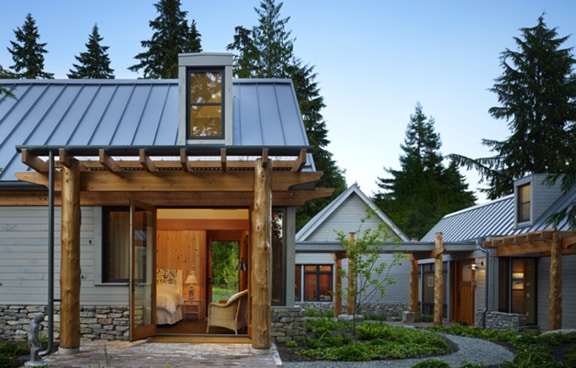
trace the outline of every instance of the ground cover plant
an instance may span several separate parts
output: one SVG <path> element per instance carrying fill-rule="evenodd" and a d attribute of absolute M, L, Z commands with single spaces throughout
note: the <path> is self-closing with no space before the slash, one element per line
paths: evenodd
<path fill-rule="evenodd" d="M 13 368 L 17 367 L 21 365 L 17 358 L 21 356 L 29 354 L 29 350 L 27 346 L 19 345 L 13 342 L 9 341 L 0 342 L 0 368 Z"/>

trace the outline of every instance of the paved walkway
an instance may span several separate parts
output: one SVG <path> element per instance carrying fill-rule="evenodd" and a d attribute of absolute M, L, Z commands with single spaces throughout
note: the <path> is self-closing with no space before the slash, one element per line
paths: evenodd
<path fill-rule="evenodd" d="M 282 362 L 274 345 L 272 349 L 263 351 L 252 348 L 250 344 L 187 343 L 159 343 L 108 341 L 95 341 L 93 342 L 81 342 L 80 353 L 69 355 L 55 353 L 43 358 L 49 368 L 137 368 L 224 367 L 240 367 L 263 368 L 282 367 Z"/>

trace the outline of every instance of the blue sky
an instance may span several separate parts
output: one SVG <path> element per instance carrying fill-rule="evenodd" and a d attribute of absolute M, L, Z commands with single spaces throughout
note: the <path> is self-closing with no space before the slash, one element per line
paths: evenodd
<path fill-rule="evenodd" d="M 570 0 L 448 1 L 442 0 L 398 1 L 376 0 L 284 0 L 282 17 L 290 17 L 287 28 L 295 39 L 294 52 L 305 64 L 314 65 L 321 93 L 327 106 L 323 111 L 331 142 L 328 148 L 341 168 L 345 170 L 348 184 L 356 182 L 368 196 L 377 191 L 376 179 L 387 175 L 384 168 L 399 169 L 399 160 L 409 118 L 419 101 L 426 115 L 435 119 L 435 126 L 442 139 L 441 154 L 456 153 L 475 158 L 492 154 L 480 143 L 483 138 L 501 140 L 510 135 L 506 122 L 493 119 L 488 113 L 489 108 L 498 104 L 496 95 L 488 90 L 501 73 L 500 54 L 507 48 L 517 50 L 513 37 L 521 37 L 519 28 L 536 26 L 538 17 L 544 13 L 548 27 L 557 29 L 560 36 L 572 35 L 565 46 L 576 46 L 576 2 Z M 150 39 L 152 34 L 148 22 L 156 17 L 155 0 L 100 0 L 96 1 L 21 0 L 4 2 L 0 14 L 0 65 L 6 68 L 14 64 L 6 48 L 15 39 L 14 30 L 23 25 L 27 13 L 31 13 L 39 30 L 41 42 L 46 42 L 45 71 L 55 73 L 55 78 L 65 78 L 77 54 L 83 52 L 93 25 L 97 23 L 117 78 L 138 78 L 137 74 L 126 69 L 137 62 L 133 57 L 141 51 L 140 41 Z M 197 24 L 204 51 L 223 52 L 232 40 L 235 26 L 253 27 L 258 21 L 254 8 L 260 4 L 260 0 L 223 0 L 197 1 L 181 0 L 182 7 Z M 472 191 L 479 187 L 477 174 L 462 170 Z M 479 203 L 485 200 L 479 194 Z"/>

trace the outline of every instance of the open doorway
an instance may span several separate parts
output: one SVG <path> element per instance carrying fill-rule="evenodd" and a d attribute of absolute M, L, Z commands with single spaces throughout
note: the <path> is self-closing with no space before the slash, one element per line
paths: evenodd
<path fill-rule="evenodd" d="M 247 287 L 247 272 L 240 270 L 249 268 L 246 263 L 240 268 L 240 261 L 248 259 L 247 241 L 249 230 L 249 211 L 245 209 L 159 209 L 157 224 L 157 274 L 164 275 L 170 272 L 176 272 L 176 292 L 180 297 L 180 305 L 174 309 L 180 309 L 182 315 L 166 323 L 158 325 L 158 335 L 207 335 L 207 320 L 210 303 L 224 300 L 234 292 Z M 236 331 L 210 327 L 209 334 L 236 335 Z M 157 279 L 157 296 L 160 291 L 162 283 Z M 158 315 L 162 307 L 158 306 Z M 162 280 L 167 281 L 165 277 L 161 276 Z"/>

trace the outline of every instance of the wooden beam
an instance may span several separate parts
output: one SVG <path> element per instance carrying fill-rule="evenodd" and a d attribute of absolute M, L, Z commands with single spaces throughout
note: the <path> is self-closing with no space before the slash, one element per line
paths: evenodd
<path fill-rule="evenodd" d="M 59 149 L 59 162 L 61 165 L 69 168 L 72 164 L 72 161 L 78 161 L 73 157 L 75 156 L 71 155 L 68 153 L 63 149 Z"/>
<path fill-rule="evenodd" d="M 443 264 L 442 253 L 438 252 L 437 256 L 435 257 L 434 278 L 434 325 L 442 325 L 443 309 Z M 435 249 L 438 250 L 443 248 L 443 238 L 442 233 L 435 233 Z"/>
<path fill-rule="evenodd" d="M 254 202 L 252 210 L 251 247 L 251 254 L 250 287 L 252 307 L 251 311 L 252 323 L 252 348 L 257 349 L 269 349 L 271 345 L 271 280 L 272 274 L 271 270 L 272 260 L 272 193 L 271 186 L 272 167 L 271 162 L 267 165 L 263 165 L 263 157 L 256 160 L 253 180 Z"/>
<path fill-rule="evenodd" d="M 270 162 L 268 155 L 269 151 L 268 149 L 264 149 L 262 150 L 261 165 L 265 168 L 266 168 Z"/>
<path fill-rule="evenodd" d="M 27 165 L 29 167 L 39 172 L 43 173 L 47 173 L 49 169 L 48 164 L 47 162 L 32 154 L 28 151 L 24 149 L 23 148 L 21 158 L 23 163 Z"/>
<path fill-rule="evenodd" d="M 522 255 L 535 253 L 550 252 L 551 242 L 552 241 L 546 242 L 528 243 L 520 245 L 513 245 L 499 246 L 497 249 L 497 256 L 502 257 L 517 255 Z"/>
<path fill-rule="evenodd" d="M 550 287 L 549 294 L 549 330 L 557 330 L 562 328 L 562 244 L 558 233 L 554 233 L 552 238 L 551 251 L 551 256 L 549 276 Z"/>
<path fill-rule="evenodd" d="M 118 172 L 122 171 L 122 169 L 119 164 L 115 161 L 113 157 L 108 154 L 104 149 L 100 149 L 99 152 L 99 160 L 100 164 L 101 164 L 109 170 L 113 172 Z"/>
<path fill-rule="evenodd" d="M 180 149 L 180 163 L 183 171 L 188 172 L 192 171 L 191 170 L 189 162 L 189 159 L 185 149 Z"/>
<path fill-rule="evenodd" d="M 347 272 L 348 279 L 347 302 L 347 315 L 354 315 L 356 311 L 357 280 L 356 267 L 355 261 L 354 257 L 348 256 L 348 274 Z M 352 254 L 358 254 L 352 250 L 354 250 L 356 241 L 355 240 L 355 233 L 351 232 L 349 235 L 349 247 L 348 252 L 353 251 Z"/>
<path fill-rule="evenodd" d="M 307 160 L 306 159 L 306 150 L 301 150 L 299 154 L 298 158 L 295 162 L 291 170 L 293 172 L 300 172 L 305 165 Z"/>
<path fill-rule="evenodd" d="M 143 167 L 149 172 L 157 172 L 158 170 L 154 163 L 151 159 L 149 155 L 146 153 L 144 149 L 140 149 L 139 152 L 139 161 L 142 166 Z"/>
<path fill-rule="evenodd" d="M 61 153 L 61 157 L 66 164 L 63 168 L 62 183 L 61 236 L 60 305 L 60 348 L 72 353 L 78 352 L 80 344 L 80 289 L 81 285 L 80 246 L 81 211 L 80 206 L 80 171 L 78 161 L 74 159 L 68 160 L 67 155 Z"/>
<path fill-rule="evenodd" d="M 227 172 L 227 159 L 226 150 L 225 148 L 221 148 L 220 151 L 220 160 L 221 168 L 222 172 Z"/>
<path fill-rule="evenodd" d="M 335 280 L 336 286 L 335 284 L 334 306 L 334 317 L 336 318 L 342 314 L 342 258 L 335 255 Z"/>

